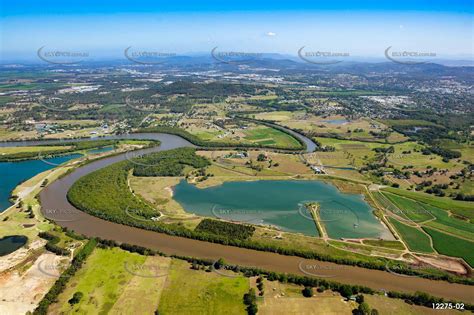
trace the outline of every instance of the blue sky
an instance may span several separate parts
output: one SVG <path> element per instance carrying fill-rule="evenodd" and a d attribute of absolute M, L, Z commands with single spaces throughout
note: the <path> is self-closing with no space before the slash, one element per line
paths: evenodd
<path fill-rule="evenodd" d="M 88 52 L 92 58 L 111 57 L 121 57 L 125 48 L 129 46 L 142 49 L 171 52 L 182 54 L 209 52 L 215 45 L 224 50 L 295 54 L 302 45 L 314 50 L 348 52 L 353 56 L 382 57 L 384 49 L 389 46 L 405 50 L 435 52 L 440 58 L 466 58 L 473 54 L 473 21 L 474 13 L 472 1 L 328 1 L 186 1 L 50 1 L 14 1 L 0 0 L 1 53 L 4 59 L 35 58 L 38 47 Z"/>

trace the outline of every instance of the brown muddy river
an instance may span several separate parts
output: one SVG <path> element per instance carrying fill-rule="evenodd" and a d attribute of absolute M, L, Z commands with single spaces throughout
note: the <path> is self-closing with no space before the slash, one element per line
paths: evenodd
<path fill-rule="evenodd" d="M 392 290 L 404 292 L 422 291 L 436 296 L 474 303 L 474 290 L 471 286 L 398 275 L 387 272 L 300 258 L 211 243 L 163 234 L 122 225 L 100 219 L 79 211 L 67 201 L 67 192 L 74 182 L 83 176 L 113 163 L 127 159 L 127 154 L 121 154 L 116 156 L 96 161 L 79 168 L 69 174 L 47 186 L 40 194 L 43 214 L 61 226 L 66 227 L 89 237 L 97 237 L 124 242 L 158 250 L 165 253 L 211 259 L 224 258 L 228 263 L 262 268 L 267 270 L 319 277 L 332 281 L 343 283 L 364 285 L 377 290 Z M 140 151 L 140 153 L 147 153 L 193 145 L 178 136 L 163 134 L 156 134 L 154 138 L 161 141 L 161 146 Z"/>

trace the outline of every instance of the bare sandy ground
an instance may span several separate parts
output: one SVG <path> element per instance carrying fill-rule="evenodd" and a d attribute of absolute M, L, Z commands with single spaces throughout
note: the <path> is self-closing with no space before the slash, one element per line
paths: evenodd
<path fill-rule="evenodd" d="M 466 270 L 466 268 L 462 263 L 455 259 L 451 259 L 446 257 L 439 257 L 441 258 L 422 256 L 416 256 L 419 260 L 439 268 L 442 269 L 458 273 L 459 274 L 467 274 L 469 270 Z"/>
<path fill-rule="evenodd" d="M 39 256 L 32 266 L 26 272 L 22 273 L 16 270 L 6 272 L 0 275 L 0 314 L 5 315 L 11 315 L 24 314 L 29 311 L 33 311 L 39 302 L 48 291 L 55 281 L 59 278 L 60 270 L 51 266 L 57 266 L 62 257 L 48 252 Z"/>
<path fill-rule="evenodd" d="M 10 254 L 0 257 L 0 274 L 7 270 L 12 268 L 19 264 L 29 257 L 31 252 L 42 247 L 46 244 L 46 240 L 41 239 L 32 242 L 27 248 L 23 247 Z"/>

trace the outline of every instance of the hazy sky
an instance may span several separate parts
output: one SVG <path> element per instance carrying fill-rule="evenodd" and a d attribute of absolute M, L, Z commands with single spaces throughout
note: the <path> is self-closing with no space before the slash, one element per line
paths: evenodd
<path fill-rule="evenodd" d="M 1 52 L 4 59 L 36 58 L 36 51 L 43 46 L 54 49 L 88 52 L 92 58 L 105 56 L 122 57 L 124 48 L 131 47 L 181 54 L 210 52 L 212 48 L 218 46 L 220 50 L 296 54 L 299 47 L 306 46 L 308 50 L 347 52 L 354 56 L 381 57 L 388 46 L 410 51 L 435 52 L 439 58 L 472 58 L 474 48 L 473 1 L 382 1 L 246 1 L 122 1 L 47 1 L 14 1 L 0 0 L 1 6 L 0 20 Z"/>

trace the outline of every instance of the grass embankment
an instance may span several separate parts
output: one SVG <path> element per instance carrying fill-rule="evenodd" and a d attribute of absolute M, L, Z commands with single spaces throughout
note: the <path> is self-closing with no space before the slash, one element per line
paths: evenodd
<path fill-rule="evenodd" d="M 317 229 L 318 235 L 324 239 L 328 239 L 328 236 L 324 227 L 323 223 L 321 222 L 320 215 L 320 205 L 317 203 L 307 203 L 309 204 L 305 204 L 305 207 L 311 215 L 313 219 Z"/>
<path fill-rule="evenodd" d="M 386 248 L 391 249 L 404 250 L 405 248 L 402 243 L 398 241 L 380 240 L 363 240 L 363 244 L 373 246 Z"/>

